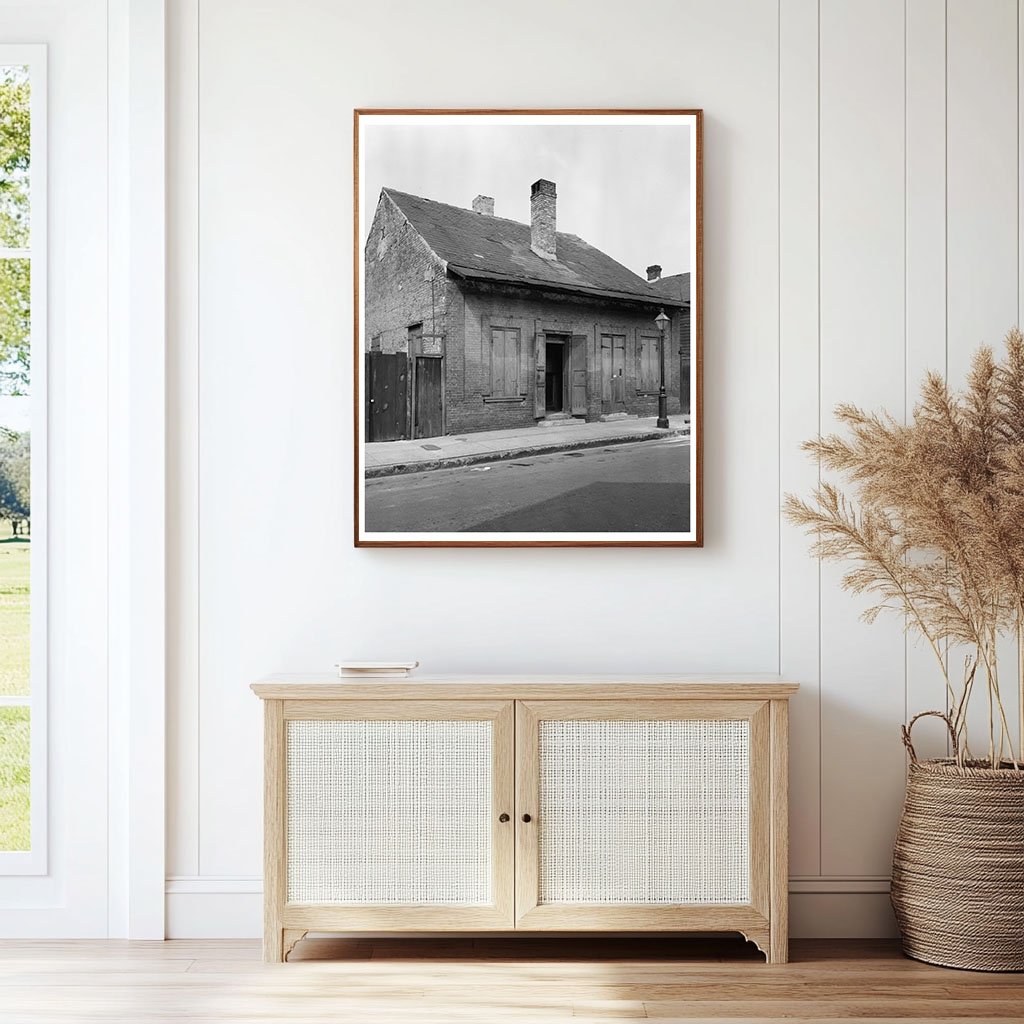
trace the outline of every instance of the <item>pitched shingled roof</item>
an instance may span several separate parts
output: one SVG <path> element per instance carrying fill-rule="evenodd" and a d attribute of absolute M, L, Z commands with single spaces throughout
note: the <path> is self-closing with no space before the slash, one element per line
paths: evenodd
<path fill-rule="evenodd" d="M 504 218 L 483 214 L 405 193 L 386 187 L 381 191 L 393 201 L 437 256 L 446 262 L 450 271 L 461 278 L 516 284 L 672 305 L 682 304 L 652 288 L 646 281 L 576 235 L 558 232 L 556 244 L 557 260 L 547 260 L 538 256 L 530 249 L 531 225 Z"/>
<path fill-rule="evenodd" d="M 661 278 L 650 283 L 652 287 L 667 297 L 679 300 L 688 304 L 690 300 L 690 273 L 686 272 Z"/>

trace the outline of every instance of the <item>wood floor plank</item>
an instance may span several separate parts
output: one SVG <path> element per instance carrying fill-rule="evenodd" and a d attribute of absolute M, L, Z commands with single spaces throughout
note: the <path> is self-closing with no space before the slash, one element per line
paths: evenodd
<path fill-rule="evenodd" d="M 508 938 L 316 938 L 298 943 L 292 963 L 264 965 L 258 942 L 204 940 L 157 943 L 103 942 L 0 942 L 0 1020 L 5 1024 L 277 1024 L 391 1024 L 409 1021 L 418 1024 L 497 1024 L 522 1021 L 531 1024 L 605 1024 L 649 1018 L 663 1024 L 698 1020 L 738 1022 L 872 1020 L 1007 1024 L 1024 1020 L 1024 976 L 979 974 L 941 969 L 903 958 L 894 943 L 844 942 L 794 942 L 791 964 L 768 966 L 741 942 L 695 943 L 691 940 L 528 936 Z"/>
<path fill-rule="evenodd" d="M 932 1022 L 940 1016 L 959 1020 L 989 1017 L 1020 1018 L 1021 1007 L 1018 1002 L 1006 1000 L 960 1000 L 880 999 L 868 995 L 859 999 L 799 1000 L 798 1013 L 819 1020 L 876 1020 L 881 1014 L 896 1019 Z M 788 1010 L 794 1006 L 794 1001 L 771 1002 L 741 998 L 724 1000 L 702 1000 L 644 1001 L 644 1007 L 648 1018 L 658 1020 L 703 1020 L 732 1019 L 738 1016 L 765 1020 L 790 1019 Z"/>
<path fill-rule="evenodd" d="M 642 1001 L 633 1000 L 601 999 L 573 1000 L 573 1018 L 598 1018 L 606 1021 L 610 1019 L 619 1020 L 633 1020 L 646 1017 L 646 1012 Z"/>

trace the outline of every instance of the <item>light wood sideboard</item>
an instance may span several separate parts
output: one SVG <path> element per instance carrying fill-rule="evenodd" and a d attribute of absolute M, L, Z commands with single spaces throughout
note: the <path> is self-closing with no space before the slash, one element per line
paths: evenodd
<path fill-rule="evenodd" d="M 769 963 L 786 962 L 788 947 L 788 700 L 798 685 L 772 679 L 714 680 L 659 676 L 613 677 L 421 677 L 398 680 L 339 680 L 335 677 L 283 676 L 253 684 L 265 714 L 265 960 L 279 963 L 306 932 L 660 931 L 739 932 L 762 949 Z"/>

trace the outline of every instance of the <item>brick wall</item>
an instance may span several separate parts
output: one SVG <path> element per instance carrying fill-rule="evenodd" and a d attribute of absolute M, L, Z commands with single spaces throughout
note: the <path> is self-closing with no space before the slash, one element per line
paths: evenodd
<path fill-rule="evenodd" d="M 681 390 L 682 400 L 681 412 L 688 413 L 692 412 L 693 398 L 688 380 L 691 370 L 691 307 L 688 305 L 673 315 L 674 325 L 678 324 L 679 343 L 678 347 L 681 351 L 680 360 L 680 373 L 684 381 L 684 386 Z"/>
<path fill-rule="evenodd" d="M 540 179 L 531 186 L 531 247 L 536 254 L 548 259 L 557 258 L 556 243 L 556 185 L 547 179 Z"/>
<path fill-rule="evenodd" d="M 449 334 L 446 381 L 447 431 L 453 433 L 531 425 L 536 422 L 534 397 L 536 334 L 538 330 L 586 337 L 587 385 L 587 420 L 598 419 L 604 410 L 602 403 L 600 333 L 622 333 L 625 337 L 626 411 L 646 417 L 657 414 L 657 394 L 638 394 L 636 374 L 636 348 L 638 333 L 658 334 L 653 319 L 659 310 L 551 295 L 536 295 L 510 287 L 467 288 L 463 292 L 453 282 L 449 294 Z M 489 401 L 490 383 L 489 343 L 491 327 L 508 327 L 520 331 L 520 374 L 522 398 L 512 401 Z M 665 356 L 667 397 L 670 414 L 679 412 L 678 318 L 674 318 Z M 456 345 L 453 332 L 460 328 L 463 336 Z M 462 303 L 456 316 L 456 303 Z"/>
<path fill-rule="evenodd" d="M 387 195 L 381 195 L 364 250 L 364 349 L 391 353 L 408 350 L 408 327 L 421 322 L 426 335 L 446 333 L 447 300 L 450 293 L 443 263 L 436 257 Z"/>

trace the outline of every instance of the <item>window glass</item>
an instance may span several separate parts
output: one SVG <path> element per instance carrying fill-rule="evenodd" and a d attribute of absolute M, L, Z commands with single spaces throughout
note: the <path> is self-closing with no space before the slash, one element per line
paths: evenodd
<path fill-rule="evenodd" d="M 0 706 L 0 851 L 26 851 L 30 849 L 30 709 L 25 706 Z"/>
<path fill-rule="evenodd" d="M 7 248 L 25 248 L 29 245 L 30 213 L 29 173 L 30 169 L 30 91 L 28 67 L 19 66 L 0 66 L 0 246 Z"/>
<path fill-rule="evenodd" d="M 29 68 L 17 65 L 0 67 L 0 852 L 30 850 L 30 715 L 31 683 L 30 659 L 31 413 L 31 307 L 30 134 L 31 125 Z"/>

